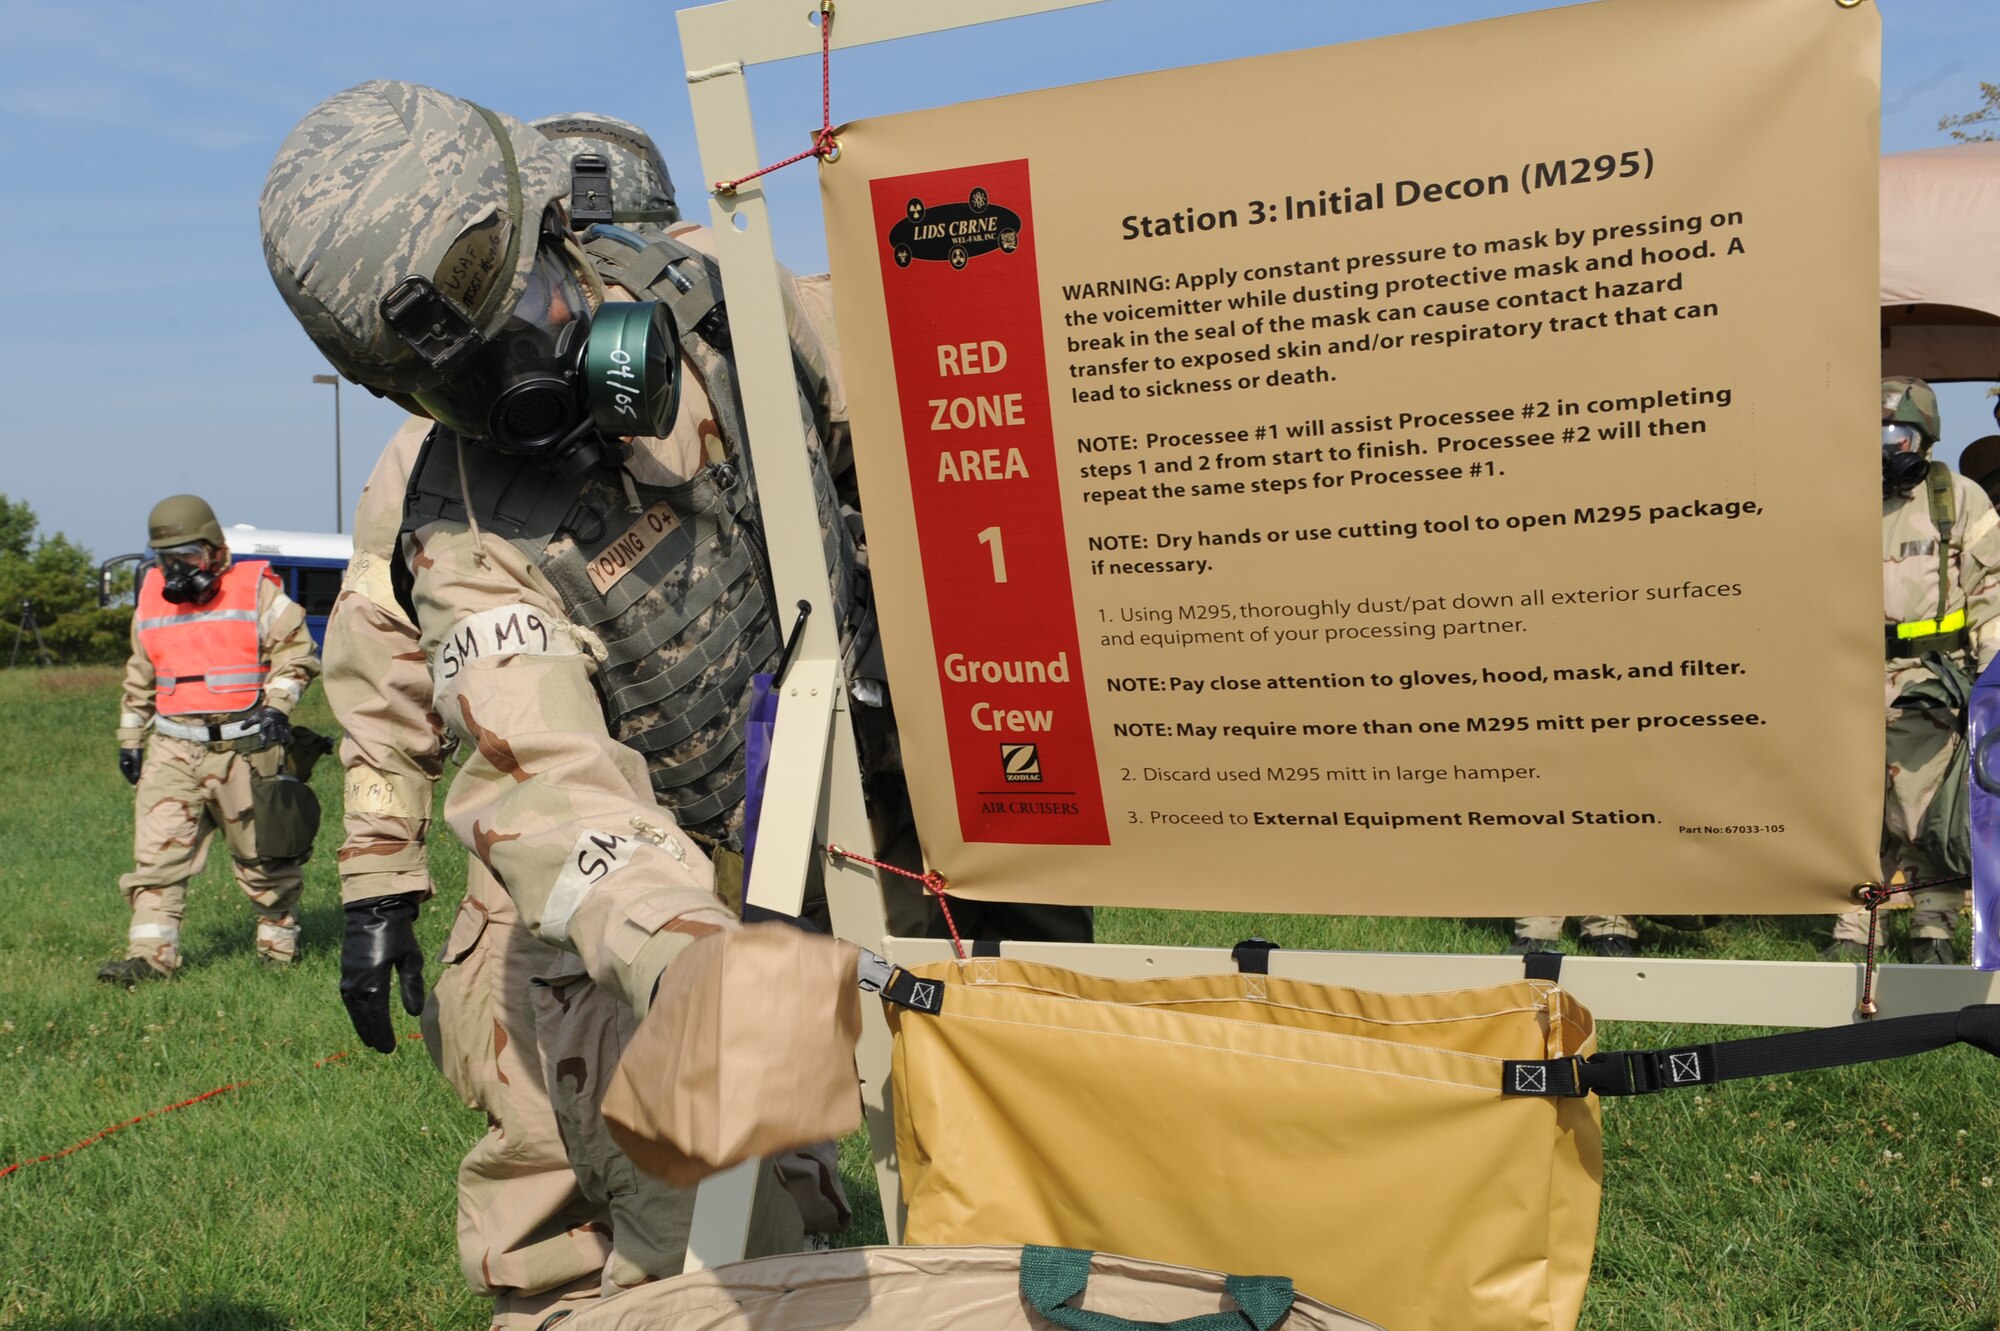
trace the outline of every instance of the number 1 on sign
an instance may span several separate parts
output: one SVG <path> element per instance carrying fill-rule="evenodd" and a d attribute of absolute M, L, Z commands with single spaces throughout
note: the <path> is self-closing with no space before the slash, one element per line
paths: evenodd
<path fill-rule="evenodd" d="M 992 526 L 978 532 L 978 541 L 989 546 L 993 565 L 993 578 L 996 583 L 1004 583 L 1008 582 L 1001 532 L 999 526 Z"/>

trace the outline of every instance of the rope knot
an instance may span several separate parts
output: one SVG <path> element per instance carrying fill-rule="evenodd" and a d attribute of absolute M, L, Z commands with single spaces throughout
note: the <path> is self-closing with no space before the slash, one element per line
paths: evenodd
<path fill-rule="evenodd" d="M 829 842 L 824 848 L 828 855 L 862 864 L 915 881 L 935 898 L 941 911 L 958 960 L 965 961 L 967 956 L 962 939 L 957 930 L 946 894 L 949 884 L 948 878 L 935 868 L 919 874 L 881 860 L 861 855 Z"/>
<path fill-rule="evenodd" d="M 712 191 L 717 197 L 733 197 L 743 184 L 784 167 L 809 158 L 837 161 L 840 155 L 840 147 L 832 129 L 830 102 L 830 35 L 835 13 L 834 0 L 821 0 L 818 11 L 822 40 L 822 96 L 823 112 L 822 125 L 812 134 L 812 148 L 737 179 L 713 182 Z"/>

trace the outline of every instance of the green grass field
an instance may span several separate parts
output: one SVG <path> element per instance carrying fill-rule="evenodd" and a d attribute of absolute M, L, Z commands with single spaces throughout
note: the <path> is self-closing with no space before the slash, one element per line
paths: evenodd
<path fill-rule="evenodd" d="M 129 992 L 94 983 L 96 964 L 122 951 L 126 915 L 115 881 L 130 863 L 131 798 L 116 770 L 114 671 L 0 672 L 0 920 L 0 1167 L 61 1150 L 112 1125 L 236 1082 L 240 1089 L 136 1123 L 70 1156 L 0 1177 L 0 1329 L 481 1327 L 484 1308 L 458 1278 L 453 1247 L 455 1163 L 484 1125 L 445 1088 L 414 1040 L 389 1059 L 359 1049 L 338 1000 L 337 771 L 328 761 L 315 777 L 328 819 L 307 877 L 303 962 L 290 974 L 261 972 L 250 942 L 255 919 L 233 884 L 219 843 L 192 891 L 180 977 Z M 1602 1331 L 1644 1328 L 1993 1328 L 2000 1313 L 2000 1060 L 1963 1049 L 1908 1060 L 1605 1104 L 1606 1196 L 1598 1257 L 1582 1325 Z M 1332 919 L 1119 910 L 1099 916 L 1105 941 L 1223 945 L 1259 933 L 1293 947 L 1493 952 L 1505 941 L 1499 922 L 1408 919 Z M 1655 934 L 1648 945 L 1671 954 L 1809 959 L 1817 921 L 1744 918 L 1708 934 Z M 463 879 L 463 855 L 447 838 L 432 855 L 441 897 L 422 923 L 433 951 Z M 879 1241 L 881 1229 L 863 1142 L 848 1142 L 849 1185 L 860 1204 L 851 1242 Z M 1606 1046 L 1682 1043 L 1701 1036 L 1687 1027 L 1607 1026 Z M 316 689 L 300 719 L 333 731 Z M 1330 1181 L 1329 1206 L 1352 1205 Z"/>

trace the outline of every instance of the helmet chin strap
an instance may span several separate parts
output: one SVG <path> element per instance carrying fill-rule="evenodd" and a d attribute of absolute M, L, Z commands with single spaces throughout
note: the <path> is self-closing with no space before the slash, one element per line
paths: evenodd
<path fill-rule="evenodd" d="M 608 289 L 601 276 L 577 240 L 574 232 L 565 226 L 558 237 L 549 237 L 558 241 L 584 285 L 586 295 L 593 313 L 602 307 L 609 299 Z"/>

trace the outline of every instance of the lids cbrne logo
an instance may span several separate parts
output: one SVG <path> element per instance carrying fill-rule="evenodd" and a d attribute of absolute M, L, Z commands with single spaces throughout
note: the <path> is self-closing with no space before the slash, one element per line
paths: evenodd
<path fill-rule="evenodd" d="M 929 205 L 919 198 L 909 199 L 904 217 L 891 228 L 888 235 L 896 265 L 907 268 L 914 261 L 945 262 L 962 271 L 973 258 L 996 250 L 1009 255 L 1018 248 L 1022 221 L 1016 212 L 993 203 L 984 188 L 974 187 L 966 201 Z"/>

